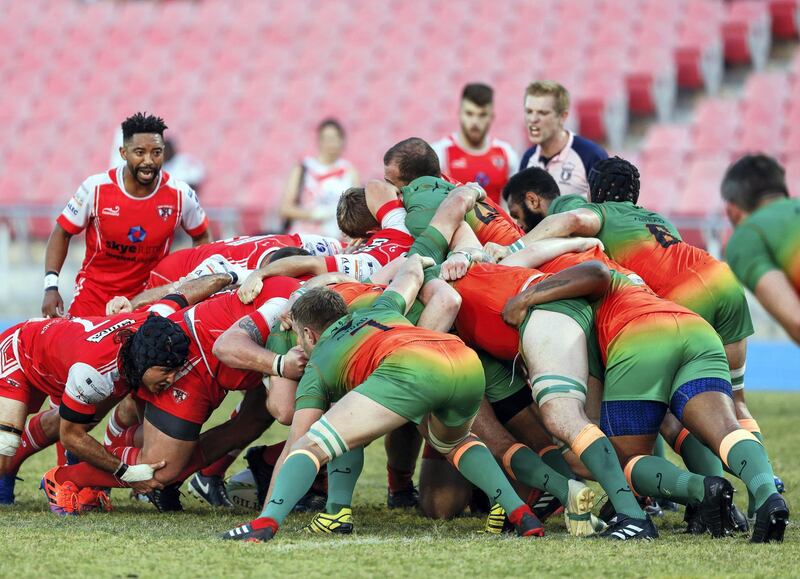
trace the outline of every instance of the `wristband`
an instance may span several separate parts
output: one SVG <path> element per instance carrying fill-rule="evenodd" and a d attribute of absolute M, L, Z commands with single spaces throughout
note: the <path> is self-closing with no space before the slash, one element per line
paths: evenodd
<path fill-rule="evenodd" d="M 460 254 L 464 256 L 471 265 L 472 261 L 472 256 L 469 252 L 461 250 L 456 250 L 448 253 L 447 257 L 448 259 L 452 256 L 456 254 Z"/>
<path fill-rule="evenodd" d="M 123 462 L 121 462 L 119 466 L 115 472 L 113 473 L 116 478 L 122 480 L 122 478 L 128 470 L 129 466 Z"/>
<path fill-rule="evenodd" d="M 525 248 L 525 244 L 521 237 L 520 239 L 511 244 L 507 246 L 510 254 L 515 253 Z"/>
<path fill-rule="evenodd" d="M 58 272 L 52 271 L 47 271 L 44 277 L 44 281 L 43 285 L 44 291 L 54 290 L 58 290 L 58 282 L 59 276 Z"/>
<path fill-rule="evenodd" d="M 229 271 L 227 272 L 231 279 L 230 285 L 235 285 L 238 281 L 238 275 L 233 271 Z"/>
<path fill-rule="evenodd" d="M 272 371 L 273 375 L 275 375 L 279 377 L 283 377 L 283 363 L 284 355 L 276 354 L 273 360 L 272 367 Z"/>

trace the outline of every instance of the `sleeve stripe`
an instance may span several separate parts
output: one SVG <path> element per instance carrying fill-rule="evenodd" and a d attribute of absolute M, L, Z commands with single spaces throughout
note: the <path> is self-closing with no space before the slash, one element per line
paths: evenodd
<path fill-rule="evenodd" d="M 191 237 L 196 237 L 201 234 L 205 232 L 208 227 L 209 222 L 207 215 L 203 220 L 203 221 L 198 227 L 191 229 L 185 229 L 186 233 Z"/>
<path fill-rule="evenodd" d="M 70 234 L 75 235 L 81 232 L 83 228 L 73 223 L 67 219 L 65 215 L 61 214 L 56 220 L 59 225 Z"/>
<path fill-rule="evenodd" d="M 385 216 L 392 210 L 404 207 L 402 203 L 399 199 L 395 199 L 386 203 L 379 208 L 376 214 L 376 218 L 379 223 L 382 223 Z"/>

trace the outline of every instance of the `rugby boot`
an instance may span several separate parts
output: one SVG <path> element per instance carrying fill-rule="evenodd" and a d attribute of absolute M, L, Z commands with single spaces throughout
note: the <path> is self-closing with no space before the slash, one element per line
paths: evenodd
<path fill-rule="evenodd" d="M 354 529 L 352 510 L 350 507 L 343 507 L 335 514 L 320 513 L 316 514 L 310 523 L 302 529 L 302 532 L 309 533 L 336 534 L 351 534 Z"/>
<path fill-rule="evenodd" d="M 658 538 L 658 532 L 649 515 L 644 519 L 637 519 L 617 513 L 608 522 L 608 528 L 599 535 L 607 539 L 624 541 L 631 540 L 644 540 L 649 541 Z"/>
<path fill-rule="evenodd" d="M 206 503 L 214 507 L 219 507 L 231 509 L 235 506 L 228 496 L 225 484 L 223 478 L 217 475 L 205 476 L 198 472 L 189 480 L 188 489 L 189 494 Z"/>
<path fill-rule="evenodd" d="M 274 465 L 270 465 L 265 462 L 262 455 L 266 446 L 262 445 L 249 448 L 245 455 L 245 460 L 252 474 L 256 484 L 258 504 L 263 506 L 266 496 L 274 469 Z"/>
<path fill-rule="evenodd" d="M 756 543 L 782 542 L 785 530 L 789 520 L 789 510 L 783 497 L 777 493 L 773 493 L 756 512 L 755 522 L 753 526 L 753 533 L 749 542 Z"/>
<path fill-rule="evenodd" d="M 179 482 L 171 485 L 166 486 L 162 489 L 156 489 L 146 494 L 148 499 L 156 508 L 160 512 L 180 512 L 184 510 L 180 499 L 181 494 L 179 489 L 181 485 Z"/>
<path fill-rule="evenodd" d="M 75 515 L 79 514 L 78 493 L 79 489 L 74 483 L 67 481 L 62 484 L 56 482 L 55 477 L 55 473 L 61 467 L 57 466 L 44 473 L 40 487 L 44 492 L 49 504 L 51 512 L 61 516 L 71 515 Z"/>
<path fill-rule="evenodd" d="M 322 493 L 312 487 L 298 502 L 293 508 L 293 512 L 313 512 L 318 513 L 324 511 L 327 501 L 327 493 Z"/>
<path fill-rule="evenodd" d="M 389 488 L 387 491 L 387 507 L 390 509 L 405 508 L 417 508 L 419 501 L 419 494 L 417 489 L 412 484 L 409 488 L 393 492 Z"/>
<path fill-rule="evenodd" d="M 594 504 L 595 494 L 590 488 L 583 483 L 575 480 L 569 480 L 569 495 L 567 508 L 564 511 L 564 517 L 567 529 L 570 534 L 580 537 L 590 536 L 596 534 L 596 526 L 599 521 L 602 529 L 606 528 L 604 524 L 592 516 L 591 510 Z"/>
<path fill-rule="evenodd" d="M 687 534 L 698 535 L 705 534 L 707 530 L 706 526 L 702 519 L 699 506 L 698 504 L 690 504 L 685 506 L 684 521 L 687 526 L 684 532 Z"/>
<path fill-rule="evenodd" d="M 544 528 L 541 522 L 526 504 L 516 510 L 524 509 L 518 522 L 514 524 L 518 536 L 527 537 L 540 537 L 544 536 L 545 532 Z"/>
<path fill-rule="evenodd" d="M 783 494 L 785 493 L 785 485 L 783 481 L 779 476 L 775 475 L 773 475 L 775 485 L 778 491 L 778 493 Z"/>
<path fill-rule="evenodd" d="M 229 540 L 260 543 L 271 540 L 277 532 L 279 527 L 276 521 L 270 518 L 258 518 L 234 528 L 222 534 L 220 538 L 224 540 Z"/>
<path fill-rule="evenodd" d="M 13 505 L 15 501 L 15 495 L 14 493 L 16 480 L 18 480 L 16 474 L 7 474 L 0 477 L 0 506 Z"/>
<path fill-rule="evenodd" d="M 563 512 L 564 508 L 560 501 L 554 496 L 548 492 L 543 492 L 533 501 L 529 501 L 533 512 L 540 521 L 545 521 L 552 516 Z"/>
<path fill-rule="evenodd" d="M 749 530 L 749 523 L 746 515 L 732 502 L 730 512 L 730 525 L 733 532 L 740 533 L 747 533 Z"/>
<path fill-rule="evenodd" d="M 101 511 L 110 512 L 112 509 L 110 498 L 104 489 L 89 487 L 85 487 L 80 489 L 77 496 L 79 513 L 95 511 Z"/>
<path fill-rule="evenodd" d="M 723 477 L 707 476 L 704 480 L 705 491 L 703 501 L 698 504 L 698 512 L 703 523 L 713 537 L 722 537 L 728 535 L 732 529 L 730 515 L 734 489 L 730 482 Z"/>
<path fill-rule="evenodd" d="M 493 534 L 510 533 L 515 530 L 514 526 L 509 521 L 505 511 L 499 504 L 495 504 L 491 508 L 488 515 L 485 527 L 484 532 L 488 534 Z"/>

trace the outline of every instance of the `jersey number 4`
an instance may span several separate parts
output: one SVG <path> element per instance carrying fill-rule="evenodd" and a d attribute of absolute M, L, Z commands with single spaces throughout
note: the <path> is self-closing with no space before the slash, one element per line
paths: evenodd
<path fill-rule="evenodd" d="M 664 226 L 651 224 L 647 224 L 647 228 L 659 244 L 664 248 L 680 243 L 682 241 L 672 234 Z"/>

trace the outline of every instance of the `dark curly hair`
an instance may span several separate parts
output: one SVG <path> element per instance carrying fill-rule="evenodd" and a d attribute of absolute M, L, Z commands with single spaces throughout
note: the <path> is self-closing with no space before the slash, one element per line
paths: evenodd
<path fill-rule="evenodd" d="M 121 127 L 123 132 L 123 141 L 127 142 L 136 134 L 147 133 L 160 135 L 163 139 L 163 132 L 168 128 L 163 119 L 159 117 L 145 113 L 138 112 L 122 121 Z"/>

